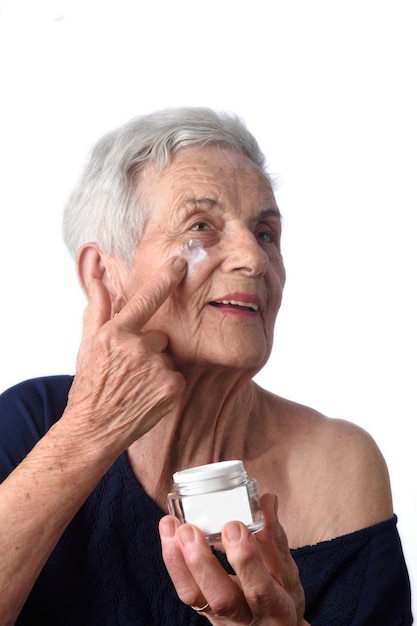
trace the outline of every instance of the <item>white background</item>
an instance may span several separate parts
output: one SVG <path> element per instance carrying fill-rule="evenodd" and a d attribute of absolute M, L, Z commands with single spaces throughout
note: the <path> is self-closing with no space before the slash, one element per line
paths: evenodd
<path fill-rule="evenodd" d="M 331 416 L 346 418 L 370 430 L 386 457 L 391 475 L 395 508 L 414 588 L 417 581 L 417 453 L 413 426 L 416 419 L 416 325 L 417 91 L 417 6 L 415 1 L 229 0 L 184 1 L 96 0 L 48 1 L 0 0 L 0 173 L 0 258 L 1 284 L 0 331 L 0 386 L 1 390 L 22 379 L 45 374 L 73 373 L 84 303 L 76 281 L 71 260 L 62 243 L 60 225 L 64 203 L 87 158 L 88 151 L 101 134 L 136 115 L 172 105 L 203 105 L 232 110 L 242 116 L 266 152 L 271 171 L 279 177 L 278 202 L 284 215 L 284 253 L 288 275 L 284 304 L 278 320 L 274 353 L 267 368 L 257 378 L 274 392 L 312 406 Z"/>

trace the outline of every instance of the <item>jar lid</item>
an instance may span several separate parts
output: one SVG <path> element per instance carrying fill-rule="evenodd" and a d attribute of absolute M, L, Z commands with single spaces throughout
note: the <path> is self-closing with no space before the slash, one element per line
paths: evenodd
<path fill-rule="evenodd" d="M 236 479 L 238 482 L 247 475 L 242 460 L 231 460 L 229 461 L 224 461 L 203 465 L 176 472 L 173 476 L 174 484 L 183 494 L 187 493 L 189 489 L 193 492 L 198 491 L 208 491 L 229 488 L 235 485 Z"/>
<path fill-rule="evenodd" d="M 224 461 L 207 464 L 176 472 L 173 476 L 175 483 L 178 480 L 185 480 L 188 482 L 192 482 L 207 479 L 219 477 L 232 473 L 245 471 L 243 463 L 241 460 L 232 460 L 228 461 Z"/>

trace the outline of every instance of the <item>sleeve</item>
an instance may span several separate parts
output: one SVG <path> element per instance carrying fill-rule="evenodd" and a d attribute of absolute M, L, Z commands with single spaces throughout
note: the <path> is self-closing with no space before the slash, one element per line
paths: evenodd
<path fill-rule="evenodd" d="M 0 482 L 2 482 L 24 458 L 53 424 L 57 421 L 64 411 L 67 401 L 68 394 L 72 381 L 72 376 L 54 376 L 29 380 L 12 387 L 0 395 Z"/>
<path fill-rule="evenodd" d="M 377 624 L 381 626 L 410 626 L 413 622 L 411 611 L 411 594 L 409 578 L 399 535 L 396 529 L 389 533 L 378 533 L 372 537 L 367 571 L 356 613 L 352 622 L 352 626 L 361 626 L 367 624 Z"/>
<path fill-rule="evenodd" d="M 333 540 L 292 551 L 300 573 L 300 578 L 304 588 L 306 600 L 305 619 L 313 626 L 410 626 L 413 622 L 411 611 L 411 596 L 409 578 L 396 525 L 398 519 L 395 517 L 379 524 Z"/>

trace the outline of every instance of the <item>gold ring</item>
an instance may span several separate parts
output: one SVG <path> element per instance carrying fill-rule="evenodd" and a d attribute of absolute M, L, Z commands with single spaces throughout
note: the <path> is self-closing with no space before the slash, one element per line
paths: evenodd
<path fill-rule="evenodd" d="M 209 607 L 209 603 L 206 603 L 204 606 L 200 607 L 199 607 L 192 605 L 191 606 L 192 609 L 199 613 L 207 610 L 211 607 Z"/>

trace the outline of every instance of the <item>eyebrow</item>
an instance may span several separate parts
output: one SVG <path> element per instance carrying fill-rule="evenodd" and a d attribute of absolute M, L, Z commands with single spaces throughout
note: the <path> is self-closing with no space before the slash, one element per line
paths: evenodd
<path fill-rule="evenodd" d="M 220 205 L 218 201 L 211 198 L 200 196 L 186 196 L 181 202 L 178 206 L 177 211 L 177 215 L 186 217 L 190 209 L 199 207 L 200 208 L 211 209 L 218 208 Z"/>
<path fill-rule="evenodd" d="M 179 208 L 186 208 L 190 205 L 209 205 L 210 208 L 215 208 L 219 207 L 219 202 L 211 198 L 199 196 L 188 196 L 180 204 Z"/>
<path fill-rule="evenodd" d="M 184 210 L 190 207 L 190 205 L 204 205 L 207 209 L 207 204 L 210 209 L 219 207 L 220 203 L 216 200 L 212 198 L 205 197 L 201 197 L 189 196 L 184 199 L 179 206 L 179 210 Z M 266 219 L 270 217 L 282 219 L 282 215 L 280 211 L 277 207 L 265 209 L 260 212 L 257 216 L 258 219 Z"/>
<path fill-rule="evenodd" d="M 261 211 L 261 212 L 257 217 L 260 219 L 266 219 L 270 217 L 281 219 L 282 215 L 278 208 L 270 208 L 272 209 L 268 209 Z"/>

